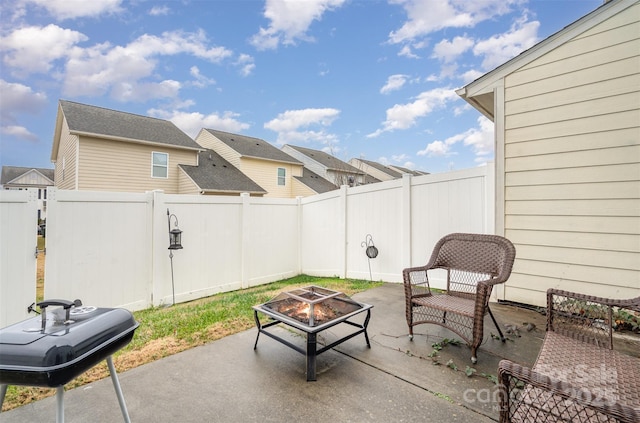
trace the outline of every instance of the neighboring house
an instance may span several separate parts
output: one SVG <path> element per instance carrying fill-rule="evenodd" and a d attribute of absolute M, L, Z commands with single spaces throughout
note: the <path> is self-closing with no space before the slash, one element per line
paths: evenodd
<path fill-rule="evenodd" d="M 376 162 L 363 159 L 359 158 L 352 158 L 349 162 L 351 165 L 359 169 L 369 175 L 381 181 L 384 181 L 402 178 L 402 173 L 393 169 L 389 167 Z"/>
<path fill-rule="evenodd" d="M 226 195 L 239 195 L 244 192 L 248 193 L 252 196 L 264 196 L 267 192 L 237 168 L 223 158 L 213 150 L 206 150 L 199 153 L 198 165 L 178 165 L 181 170 L 179 174 L 179 190 L 181 194 Z"/>
<path fill-rule="evenodd" d="M 6 190 L 20 190 L 32 188 L 37 189 L 38 205 L 38 220 L 46 220 L 46 209 L 47 187 L 54 186 L 54 169 L 21 167 L 11 166 L 3 166 L 0 179 L 0 186 Z"/>
<path fill-rule="evenodd" d="M 364 184 L 364 179 L 365 173 L 357 168 L 325 152 L 318 150 L 285 144 L 282 148 L 283 151 L 304 163 L 304 167 L 310 170 L 316 174 L 339 187 L 343 185 L 355 186 Z"/>
<path fill-rule="evenodd" d="M 640 3 L 636 0 L 615 0 L 604 5 L 456 92 L 495 124 L 496 200 L 495 232 L 509 238 L 517 248 L 516 262 L 509 281 L 498 292 L 500 299 L 544 306 L 546 289 L 554 287 L 593 295 L 617 298 L 640 296 Z"/>
<path fill-rule="evenodd" d="M 294 176 L 294 179 L 299 182 L 294 190 L 294 196 L 303 196 L 303 197 L 335 190 L 339 188 L 338 186 L 321 177 L 312 171 L 305 167 L 303 167 L 303 176 Z"/>
<path fill-rule="evenodd" d="M 420 176 L 427 175 L 430 173 L 410 169 L 398 166 L 392 165 L 388 165 L 387 167 L 398 172 L 402 174 L 409 174 L 413 176 Z"/>
<path fill-rule="evenodd" d="M 265 197 L 294 198 L 298 195 L 298 181 L 295 180 L 294 176 L 303 176 L 303 163 L 267 142 L 257 138 L 210 129 L 202 128 L 196 138 L 196 142 L 202 147 L 213 150 L 232 165 L 238 169 L 266 191 Z"/>
<path fill-rule="evenodd" d="M 51 159 L 55 166 L 55 184 L 59 189 L 80 190 L 140 192 L 159 189 L 171 194 L 180 193 L 179 185 L 180 165 L 198 165 L 198 152 L 204 150 L 197 143 L 169 121 L 92 106 L 60 99 L 53 143 Z"/>

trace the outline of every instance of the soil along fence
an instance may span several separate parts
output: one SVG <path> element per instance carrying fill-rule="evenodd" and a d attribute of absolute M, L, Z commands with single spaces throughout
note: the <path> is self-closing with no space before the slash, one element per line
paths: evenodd
<path fill-rule="evenodd" d="M 50 189 L 48 194 L 45 281 L 45 298 L 80 298 L 86 304 L 137 310 L 177 302 L 184 302 L 218 293 L 267 283 L 301 274 L 370 279 L 392 282 L 400 282 L 403 267 L 424 262 L 436 241 L 447 232 L 493 233 L 493 166 L 460 171 L 413 177 L 350 188 L 345 185 L 336 191 L 309 197 L 290 199 L 216 196 L 170 195 L 159 191 L 135 193 L 70 191 Z M 16 207 L 14 197 L 0 191 L 0 218 L 1 248 L 0 289 L 1 327 L 26 317 L 26 309 L 35 299 L 35 259 L 16 262 L 14 256 L 4 253 L 23 239 L 36 239 L 36 224 L 16 226 L 13 216 L 29 209 L 27 197 Z M 176 216 L 183 249 L 173 250 L 174 258 L 170 261 L 167 211 Z M 372 261 L 366 256 L 363 242 L 369 233 L 373 238 L 380 254 Z M 16 282 L 29 287 L 17 291 L 12 287 Z M 27 254 L 27 243 L 20 248 Z M 8 304 L 16 305 L 10 312 Z"/>

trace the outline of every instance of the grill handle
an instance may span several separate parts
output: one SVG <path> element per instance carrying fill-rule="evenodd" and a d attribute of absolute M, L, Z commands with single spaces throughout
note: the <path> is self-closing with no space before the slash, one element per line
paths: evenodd
<path fill-rule="evenodd" d="M 71 301 L 58 299 L 50 299 L 52 300 L 47 300 L 37 303 L 37 306 L 41 309 L 42 321 L 41 330 L 44 331 L 46 326 L 46 311 L 45 309 L 49 306 L 62 306 L 66 312 L 66 316 L 65 321 L 70 321 L 70 311 L 71 307 L 78 307 L 82 305 L 81 300 L 77 299 L 75 301 Z"/>

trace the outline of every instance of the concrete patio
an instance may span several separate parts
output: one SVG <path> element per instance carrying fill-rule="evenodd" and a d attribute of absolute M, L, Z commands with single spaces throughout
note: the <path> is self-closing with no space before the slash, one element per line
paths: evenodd
<path fill-rule="evenodd" d="M 505 324 L 520 326 L 520 337 L 512 336 L 504 344 L 490 336 L 497 331 L 488 317 L 485 323 L 485 340 L 478 353 L 478 364 L 470 363 L 470 349 L 465 345 L 445 347 L 439 354 L 439 365 L 434 365 L 428 356 L 433 350 L 432 344 L 447 338 L 459 339 L 456 334 L 434 325 L 417 326 L 415 339 L 410 342 L 404 315 L 403 284 L 386 284 L 353 296 L 356 300 L 374 305 L 368 330 L 372 348 L 367 348 L 364 337 L 360 335 L 317 357 L 317 382 L 306 382 L 306 357 L 266 336 L 260 336 L 257 349 L 253 350 L 257 329 L 251 329 L 119 374 L 120 381 L 132 422 L 243 422 L 247 421 L 308 422 L 332 421 L 347 422 L 381 421 L 418 422 L 487 422 L 498 420 L 497 388 L 488 376 L 497 376 L 498 361 L 504 357 L 529 366 L 534 362 L 544 335 L 545 318 L 537 312 L 502 304 L 492 304 L 492 309 L 503 329 Z M 119 422 L 122 418 L 111 380 L 107 379 L 65 392 L 65 422 Z M 55 421 L 56 399 L 52 397 L 0 414 L 1 423 L 33 421 Z M 320 333 L 319 342 L 326 343 L 353 329 L 346 325 L 339 325 Z M 277 327 L 276 333 L 304 346 L 304 338 L 288 329 Z M 468 364 L 477 370 L 473 377 L 467 377 L 464 371 Z M 531 331 L 521 329 L 524 322 L 534 323 L 538 328 Z M 451 359 L 459 371 L 444 365 Z"/>

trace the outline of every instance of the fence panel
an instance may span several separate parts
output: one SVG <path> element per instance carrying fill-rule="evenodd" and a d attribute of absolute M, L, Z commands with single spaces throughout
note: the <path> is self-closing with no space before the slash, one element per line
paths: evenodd
<path fill-rule="evenodd" d="M 185 195 L 166 195 L 160 192 L 155 194 L 154 235 L 160 242 L 154 242 L 154 305 L 172 304 L 173 290 L 175 290 L 175 298 L 178 303 L 204 297 L 218 293 L 242 288 L 242 234 L 243 205 L 241 197 Z M 167 215 L 167 210 L 177 217 L 182 235 L 183 250 L 173 250 L 173 289 L 172 288 L 171 262 L 168 249 L 169 241 Z M 175 222 L 172 220 L 171 230 Z"/>
<path fill-rule="evenodd" d="M 244 257 L 243 270 L 246 276 L 244 286 L 253 286 L 292 277 L 299 274 L 299 202 L 293 199 L 253 198 L 246 195 L 245 207 L 249 208 L 243 228 L 243 242 Z"/>
<path fill-rule="evenodd" d="M 344 246 L 345 242 L 344 227 L 345 223 L 344 202 L 345 189 L 300 199 L 302 207 L 300 222 L 300 262 L 301 272 L 308 275 L 329 277 L 342 275 L 344 271 Z"/>
<path fill-rule="evenodd" d="M 151 252 L 152 238 L 151 223 L 152 194 L 73 191 L 59 190 L 49 190 L 46 242 L 47 252 L 45 271 L 45 298 L 81 299 L 84 304 L 108 307 L 125 307 L 132 310 L 144 309 L 150 305 L 152 277 L 151 268 Z"/>
<path fill-rule="evenodd" d="M 0 328 L 23 320 L 28 317 L 27 307 L 36 300 L 36 269 L 37 261 L 36 257 L 37 241 L 37 190 L 0 190 Z"/>

